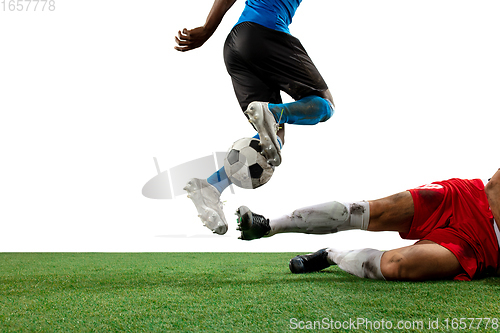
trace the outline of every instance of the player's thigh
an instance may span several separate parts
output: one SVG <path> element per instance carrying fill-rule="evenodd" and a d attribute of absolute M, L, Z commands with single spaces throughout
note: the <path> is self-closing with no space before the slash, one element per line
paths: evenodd
<path fill-rule="evenodd" d="M 295 100 L 299 100 L 310 95 L 317 95 L 333 102 L 333 99 L 326 83 L 312 60 L 299 40 L 292 35 L 271 29 L 250 22 L 246 22 L 234 27 L 225 45 L 225 59 L 226 67 L 232 68 L 235 61 L 240 64 L 244 64 L 252 73 L 270 87 L 283 91 Z"/>
<path fill-rule="evenodd" d="M 237 71 L 230 72 L 234 91 L 241 109 L 245 111 L 250 103 L 256 101 L 278 104 L 282 102 L 280 92 L 278 89 L 272 89 L 257 77 L 250 72 L 245 70 L 241 70 Z"/>
<path fill-rule="evenodd" d="M 388 197 L 376 200 L 370 201 L 370 219 L 368 227 L 368 231 L 389 231 L 408 232 L 410 229 L 414 214 L 414 205 L 412 195 L 408 190 Z"/>
<path fill-rule="evenodd" d="M 248 70 L 243 70 L 235 71 L 233 68 L 231 75 L 234 91 L 242 111 L 245 111 L 250 103 L 256 101 L 278 104 L 282 103 L 280 91 L 276 89 L 271 89 L 260 79 Z M 285 124 L 281 124 L 277 134 L 280 138 L 283 145 L 285 142 Z"/>
<path fill-rule="evenodd" d="M 240 24 L 232 30 L 227 39 L 224 46 L 224 61 L 228 72 L 232 80 L 233 88 L 241 108 L 244 112 L 250 103 L 255 101 L 268 102 L 277 104 L 282 102 L 280 92 L 278 86 L 272 86 L 264 80 L 262 75 L 259 76 L 253 64 L 246 59 L 249 52 L 247 49 L 254 49 L 248 45 L 256 41 L 251 37 L 252 27 L 247 24 Z"/>
<path fill-rule="evenodd" d="M 449 279 L 463 273 L 463 269 L 455 255 L 448 249 L 436 243 L 427 240 L 423 240 L 414 245 L 393 250 L 384 253 L 381 260 L 381 269 L 382 273 L 387 280 L 404 280 L 421 281 L 426 280 Z"/>

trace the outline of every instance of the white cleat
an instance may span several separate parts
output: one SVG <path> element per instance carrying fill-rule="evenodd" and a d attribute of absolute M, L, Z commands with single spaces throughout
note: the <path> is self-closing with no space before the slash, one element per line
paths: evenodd
<path fill-rule="evenodd" d="M 249 121 L 257 131 L 260 137 L 261 145 L 263 149 L 262 153 L 266 157 L 268 165 L 279 166 L 281 163 L 281 153 L 277 137 L 278 125 L 266 102 L 253 102 L 248 105 L 247 109 L 244 113 L 248 116 Z"/>
<path fill-rule="evenodd" d="M 198 216 L 204 225 L 215 233 L 222 235 L 226 233 L 228 229 L 228 225 L 225 218 L 222 208 L 222 204 L 220 201 L 220 195 L 219 191 L 205 180 L 201 179 L 193 178 L 188 183 L 183 189 L 188 192 L 188 196 L 194 203 L 199 215 Z"/>

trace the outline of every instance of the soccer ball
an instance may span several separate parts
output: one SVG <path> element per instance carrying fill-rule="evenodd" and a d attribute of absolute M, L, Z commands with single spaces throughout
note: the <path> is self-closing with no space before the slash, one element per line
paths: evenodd
<path fill-rule="evenodd" d="M 254 189 L 263 185 L 268 182 L 272 175 L 275 167 L 268 164 L 266 159 L 261 153 L 262 149 L 260 145 L 260 140 L 253 138 L 244 138 L 235 142 L 229 150 L 224 161 L 225 172 L 232 183 L 239 187 L 250 189 Z"/>

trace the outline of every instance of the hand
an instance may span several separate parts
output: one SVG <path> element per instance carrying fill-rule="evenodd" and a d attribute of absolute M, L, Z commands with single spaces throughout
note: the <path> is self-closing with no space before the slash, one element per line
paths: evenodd
<path fill-rule="evenodd" d="M 183 52 L 191 50 L 199 47 L 203 45 L 211 36 L 213 32 L 210 32 L 203 26 L 189 30 L 185 28 L 181 31 L 178 32 L 178 36 L 175 36 L 175 42 L 178 44 L 174 48 L 179 51 Z"/>

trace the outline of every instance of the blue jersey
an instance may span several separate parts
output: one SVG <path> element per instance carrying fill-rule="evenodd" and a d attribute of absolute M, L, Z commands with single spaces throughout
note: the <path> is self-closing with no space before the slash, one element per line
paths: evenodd
<path fill-rule="evenodd" d="M 302 0 L 247 0 L 245 4 L 244 10 L 237 23 L 238 24 L 244 22 L 253 22 L 274 30 L 290 33 L 288 27 L 291 23 L 296 10 L 300 4 Z"/>

